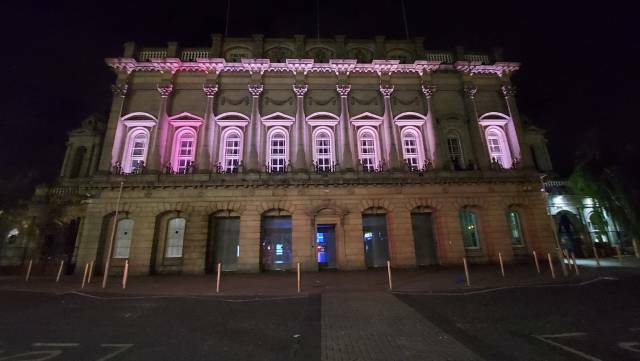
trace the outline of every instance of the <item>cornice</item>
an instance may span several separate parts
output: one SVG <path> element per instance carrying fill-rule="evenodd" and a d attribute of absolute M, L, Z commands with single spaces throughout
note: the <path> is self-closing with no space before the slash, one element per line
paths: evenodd
<path fill-rule="evenodd" d="M 498 76 L 509 75 L 520 69 L 520 63 L 516 62 L 497 62 L 492 65 L 484 65 L 479 62 L 459 61 L 454 64 L 454 66 L 457 71 L 472 75 L 479 74 L 494 74 Z"/>

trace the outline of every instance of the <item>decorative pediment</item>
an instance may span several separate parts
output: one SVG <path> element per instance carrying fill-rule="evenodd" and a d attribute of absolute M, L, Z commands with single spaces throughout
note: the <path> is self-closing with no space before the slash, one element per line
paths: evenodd
<path fill-rule="evenodd" d="M 489 112 L 479 117 L 478 121 L 481 125 L 486 126 L 496 125 L 501 126 L 505 125 L 510 119 L 510 117 L 504 114 L 497 112 Z"/>
<path fill-rule="evenodd" d="M 317 112 L 310 115 L 306 118 L 306 122 L 312 126 L 318 126 L 322 125 L 329 126 L 334 126 L 340 121 L 338 116 L 328 112 Z"/>
<path fill-rule="evenodd" d="M 295 118 L 280 112 L 276 112 L 262 117 L 262 122 L 267 126 L 290 126 L 295 120 Z"/>
<path fill-rule="evenodd" d="M 126 115 L 121 118 L 121 121 L 128 127 L 134 127 L 138 126 L 149 127 L 157 125 L 157 119 L 153 116 L 147 113 L 141 112 L 135 112 Z"/>
<path fill-rule="evenodd" d="M 351 123 L 357 126 L 377 126 L 381 124 L 383 119 L 382 117 L 369 112 L 365 112 L 351 118 Z"/>
<path fill-rule="evenodd" d="M 222 127 L 229 126 L 246 126 L 250 121 L 249 117 L 241 113 L 235 112 L 228 112 L 218 115 L 215 120 L 217 124 Z"/>
<path fill-rule="evenodd" d="M 199 117 L 188 112 L 184 112 L 170 117 L 169 120 L 170 124 L 174 126 L 193 126 L 197 127 L 202 124 L 203 118 Z"/>
<path fill-rule="evenodd" d="M 420 126 L 426 121 L 427 117 L 421 114 L 414 112 L 405 112 L 396 116 L 394 119 L 395 124 L 399 126 L 410 126 L 408 125 L 416 126 Z"/>

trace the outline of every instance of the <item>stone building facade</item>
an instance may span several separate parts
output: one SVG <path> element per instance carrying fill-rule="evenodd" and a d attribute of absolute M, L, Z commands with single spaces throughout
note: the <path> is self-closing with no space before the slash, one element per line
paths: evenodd
<path fill-rule="evenodd" d="M 510 78 L 520 63 L 504 62 L 499 54 L 471 54 L 458 47 L 455 52 L 425 50 L 423 40 L 355 39 L 338 36 L 326 39 L 288 38 L 225 38 L 214 34 L 209 48 L 180 48 L 175 42 L 161 48 L 145 48 L 126 42 L 122 57 L 105 59 L 116 75 L 111 110 L 104 130 L 94 123 L 84 125 L 85 132 L 69 134 L 68 149 L 58 183 L 38 190 L 30 208 L 33 224 L 31 247 L 38 250 L 46 236 L 67 245 L 65 252 L 75 265 L 95 261 L 98 273 L 108 256 L 108 244 L 113 237 L 112 263 L 117 270 L 128 259 L 131 274 L 168 273 L 199 274 L 213 270 L 219 261 L 223 269 L 248 272 L 294 268 L 297 261 L 305 271 L 329 268 L 349 270 L 383 266 L 389 259 L 393 267 L 459 264 L 464 256 L 471 262 L 494 262 L 500 252 L 508 263 L 528 256 L 532 251 L 551 252 L 556 245 L 544 197 L 540 193 L 539 172 L 552 169 L 541 130 L 523 125 Z"/>

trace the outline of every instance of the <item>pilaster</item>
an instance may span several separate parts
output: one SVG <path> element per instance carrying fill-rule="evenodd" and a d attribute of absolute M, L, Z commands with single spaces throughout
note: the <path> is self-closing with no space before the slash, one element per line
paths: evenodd
<path fill-rule="evenodd" d="M 293 90 L 296 96 L 296 108 L 295 125 L 293 129 L 293 141 L 291 144 L 291 155 L 293 166 L 295 170 L 304 170 L 308 169 L 308 166 L 305 154 L 306 152 L 307 130 L 304 111 L 304 95 L 306 94 L 308 87 L 306 84 L 293 84 Z"/>
<path fill-rule="evenodd" d="M 506 126 L 507 136 L 508 136 L 512 157 L 520 160 L 522 165 L 526 167 L 532 167 L 534 162 L 530 159 L 529 152 L 521 152 L 520 145 L 524 143 L 522 141 L 524 138 L 524 130 L 521 121 L 515 98 L 516 92 L 516 87 L 511 85 L 508 80 L 503 83 L 504 84 L 501 89 L 509 112 L 509 119 Z"/>
<path fill-rule="evenodd" d="M 112 87 L 113 96 L 109 119 L 107 124 L 107 128 L 104 135 L 104 139 L 98 171 L 102 173 L 109 173 L 113 165 L 121 159 L 122 145 L 124 136 L 125 126 L 120 119 L 121 118 L 126 94 L 128 89 L 127 80 L 128 74 L 121 72 L 118 75 L 118 79 Z"/>
<path fill-rule="evenodd" d="M 468 122 L 469 126 L 469 132 L 471 139 L 472 147 L 474 152 L 473 157 L 477 166 L 481 169 L 489 169 L 489 165 L 490 161 L 487 148 L 484 139 L 483 131 L 478 122 L 478 117 L 475 99 L 478 89 L 473 83 L 464 83 L 465 103 L 469 120 Z"/>
<path fill-rule="evenodd" d="M 427 146 L 427 156 L 431 161 L 434 167 L 440 167 L 442 160 L 440 155 L 441 151 L 438 146 L 435 134 L 433 104 L 432 99 L 437 89 L 435 85 L 427 83 L 422 85 L 422 91 L 425 96 L 426 102 L 427 119 L 426 120 L 422 127 L 423 137 L 424 142 Z"/>
<path fill-rule="evenodd" d="M 173 91 L 173 85 L 170 80 L 165 80 L 156 86 L 161 98 L 157 118 L 158 122 L 151 132 L 151 138 L 149 146 L 148 158 L 148 169 L 153 172 L 159 172 L 166 161 L 166 153 L 169 123 L 167 111 L 168 105 L 168 98 Z"/>
<path fill-rule="evenodd" d="M 399 154 L 397 145 L 399 136 L 397 128 L 393 123 L 393 117 L 391 107 L 390 97 L 394 89 L 393 85 L 387 84 L 380 84 L 380 91 L 383 96 L 384 106 L 383 122 L 384 156 L 385 154 L 384 160 L 387 161 L 391 169 L 401 169 L 402 165 Z"/>
<path fill-rule="evenodd" d="M 340 154 L 339 162 L 341 170 L 354 169 L 352 148 L 350 141 L 350 130 L 348 106 L 348 93 L 350 92 L 351 86 L 346 84 L 340 84 L 335 86 L 340 98 L 341 110 L 339 122 L 340 129 L 339 134 Z M 337 146 L 335 150 L 339 150 Z"/>
<path fill-rule="evenodd" d="M 211 169 L 211 161 L 216 161 L 215 142 L 217 131 L 217 126 L 214 120 L 214 102 L 215 96 L 218 90 L 218 84 L 211 82 L 207 82 L 203 84 L 203 91 L 206 98 L 206 103 L 202 127 L 198 134 L 198 138 L 197 169 L 201 172 L 207 172 Z"/>
<path fill-rule="evenodd" d="M 244 158 L 246 161 L 244 165 L 246 170 L 257 171 L 259 170 L 258 156 L 258 147 L 260 146 L 262 137 L 262 128 L 259 110 L 259 98 L 263 91 L 263 84 L 250 84 L 248 87 L 250 93 L 252 97 L 251 102 L 251 110 L 249 130 L 245 139 L 245 151 Z"/>

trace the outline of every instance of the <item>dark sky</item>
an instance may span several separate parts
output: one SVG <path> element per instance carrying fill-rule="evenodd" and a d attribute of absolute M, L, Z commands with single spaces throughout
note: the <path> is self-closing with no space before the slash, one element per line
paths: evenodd
<path fill-rule="evenodd" d="M 584 1 L 579 8 L 562 2 L 516 1 L 509 2 L 477 1 L 472 5 L 457 1 L 405 0 L 410 34 L 424 36 L 426 49 L 453 49 L 457 44 L 471 50 L 489 50 L 494 46 L 503 47 L 506 60 L 522 61 L 523 66 L 515 78 L 520 109 L 532 122 L 548 131 L 552 159 L 558 172 L 566 175 L 573 165 L 576 151 L 579 147 L 604 148 L 611 162 L 634 164 L 638 159 L 637 131 L 639 119 L 637 102 L 639 40 L 638 21 L 634 10 L 603 1 L 595 7 Z M 0 109 L 0 180 L 18 177 L 29 181 L 28 170 L 37 169 L 36 181 L 54 180 L 62 162 L 67 131 L 78 126 L 82 119 L 93 112 L 106 113 L 111 100 L 110 86 L 115 78 L 102 59 L 121 55 L 123 42 L 133 40 L 141 44 L 160 45 L 173 40 L 185 45 L 210 46 L 210 33 L 224 32 L 226 1 L 172 1 L 163 5 L 161 1 L 74 1 L 61 1 L 11 2 L 3 7 L 1 58 L 3 72 L 2 101 Z M 321 0 L 320 5 L 321 36 L 344 34 L 355 37 L 385 35 L 390 38 L 403 38 L 404 32 L 399 1 L 376 1 Z M 242 36 L 263 32 L 267 36 L 289 36 L 299 32 L 315 37 L 315 1 L 232 1 L 229 36 Z"/>

